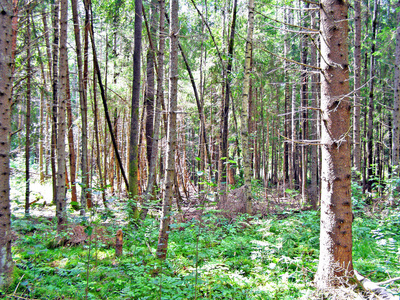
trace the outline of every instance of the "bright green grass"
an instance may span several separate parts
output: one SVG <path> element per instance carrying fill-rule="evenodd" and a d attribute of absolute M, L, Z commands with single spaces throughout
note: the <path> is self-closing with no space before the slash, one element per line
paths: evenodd
<path fill-rule="evenodd" d="M 102 245 L 91 244 L 89 270 L 88 299 L 196 299 L 272 299 L 310 299 L 313 292 L 312 281 L 317 268 L 319 251 L 319 214 L 315 212 L 304 212 L 300 214 L 288 214 L 287 219 L 279 220 L 274 218 L 249 220 L 244 217 L 232 222 L 211 213 L 206 214 L 202 225 L 193 221 L 185 224 L 174 224 L 171 232 L 167 261 L 161 266 L 154 256 L 158 233 L 158 222 L 152 218 L 147 220 L 139 229 L 124 227 L 124 257 L 114 258 L 114 250 Z M 13 246 L 13 255 L 16 267 L 14 284 L 3 294 L 11 295 L 16 289 L 16 295 L 37 299 L 85 299 L 86 277 L 88 266 L 89 245 L 54 248 L 50 247 L 55 239 L 55 225 L 45 219 L 32 221 L 19 219 L 13 221 L 13 229 L 21 235 Z M 353 230 L 354 238 L 353 254 L 355 268 L 374 281 L 381 281 L 390 277 L 400 276 L 400 214 L 398 210 L 390 212 L 385 219 L 376 219 L 356 217 Z M 110 235 L 114 236 L 117 227 L 109 226 Z M 155 277 L 156 270 L 162 271 Z"/>

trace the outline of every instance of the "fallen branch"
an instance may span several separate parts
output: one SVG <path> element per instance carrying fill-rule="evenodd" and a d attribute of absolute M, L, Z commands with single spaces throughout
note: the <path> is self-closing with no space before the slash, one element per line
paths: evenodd
<path fill-rule="evenodd" d="M 364 290 L 369 291 L 377 295 L 383 299 L 393 300 L 400 299 L 400 297 L 396 295 L 396 296 L 390 293 L 387 289 L 380 286 L 379 285 L 387 284 L 394 281 L 399 280 L 400 280 L 400 278 L 394 278 L 383 282 L 377 283 L 372 282 L 371 280 L 363 276 L 356 271 L 354 271 L 355 278 L 357 282 Z"/>

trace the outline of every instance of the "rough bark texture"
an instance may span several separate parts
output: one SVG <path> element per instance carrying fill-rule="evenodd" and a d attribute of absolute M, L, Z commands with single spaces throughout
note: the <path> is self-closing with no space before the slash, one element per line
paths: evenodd
<path fill-rule="evenodd" d="M 322 157 L 321 176 L 321 216 L 320 253 L 318 269 L 316 276 L 316 283 L 319 289 L 326 289 L 338 283 L 336 277 L 352 271 L 352 216 L 351 193 L 351 158 L 350 151 L 351 147 L 349 133 L 351 129 L 350 124 L 350 113 L 351 107 L 348 95 L 349 91 L 348 47 L 347 43 L 348 29 L 347 13 L 348 4 L 340 0 L 322 0 L 320 13 L 321 17 L 320 29 L 321 33 L 321 54 L 323 58 L 321 62 L 322 75 L 321 80 L 321 111 L 322 115 L 321 144 Z"/>
<path fill-rule="evenodd" d="M 139 139 L 138 141 L 139 133 L 139 108 L 140 86 L 140 64 L 142 32 L 142 0 L 135 0 L 135 30 L 134 37 L 135 41 L 134 45 L 133 64 L 133 78 L 132 97 L 131 116 L 130 139 L 129 164 L 129 197 L 133 199 L 134 202 L 138 200 L 134 198 L 138 196 L 138 147 Z M 131 217 L 137 219 L 137 205 L 132 206 L 132 213 Z"/>
<path fill-rule="evenodd" d="M 251 187 L 250 152 L 251 145 L 249 143 L 249 112 L 248 114 L 249 106 L 250 84 L 250 78 L 252 70 L 251 62 L 252 54 L 253 35 L 254 21 L 254 0 L 249 0 L 248 5 L 249 11 L 248 18 L 247 39 L 246 43 L 245 66 L 245 70 L 243 88 L 242 113 L 241 114 L 241 130 L 242 148 L 243 158 L 244 180 L 244 195 L 246 203 L 246 213 L 252 214 Z"/>
<path fill-rule="evenodd" d="M 12 70 L 11 49 L 13 8 L 11 0 L 1 1 L 0 14 L 0 170 L 0 238 L 0 287 L 3 287 L 11 283 L 12 277 L 13 265 L 11 251 L 10 191 L 10 173 L 9 160 L 10 142 L 11 120 L 11 101 L 12 79 Z"/>
<path fill-rule="evenodd" d="M 66 187 L 65 183 L 66 159 L 65 143 L 66 131 L 66 113 L 67 91 L 67 82 L 68 84 L 67 75 L 68 62 L 67 49 L 67 31 L 68 9 L 68 0 L 61 0 L 60 4 L 60 65 L 60 92 L 58 110 L 58 120 L 57 151 L 57 182 L 56 205 L 57 227 L 58 232 L 63 231 L 67 222 L 66 205 Z"/>
<path fill-rule="evenodd" d="M 167 151 L 165 177 L 165 190 L 162 208 L 162 215 L 158 240 L 157 251 L 157 257 L 162 260 L 165 260 L 167 254 L 170 220 L 170 211 L 173 198 L 173 191 L 175 175 L 175 160 L 176 138 L 176 119 L 178 84 L 178 44 L 179 22 L 178 18 L 179 4 L 179 0 L 170 0 L 170 7 L 171 16 L 170 29 L 170 67 L 169 90 L 168 122 L 167 135 Z"/>

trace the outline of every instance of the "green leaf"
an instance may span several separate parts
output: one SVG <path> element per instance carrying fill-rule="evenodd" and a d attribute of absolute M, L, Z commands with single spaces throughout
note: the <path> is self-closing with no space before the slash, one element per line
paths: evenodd
<path fill-rule="evenodd" d="M 93 228 L 90 226 L 89 226 L 85 228 L 84 232 L 89 236 L 91 236 L 93 231 Z"/>
<path fill-rule="evenodd" d="M 194 158 L 198 161 L 201 161 L 201 158 L 197 157 Z"/>

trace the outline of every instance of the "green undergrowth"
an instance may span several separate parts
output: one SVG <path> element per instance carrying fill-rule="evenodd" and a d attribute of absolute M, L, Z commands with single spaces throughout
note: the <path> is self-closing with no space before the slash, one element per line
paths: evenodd
<path fill-rule="evenodd" d="M 315 293 L 312 282 L 318 264 L 319 246 L 319 212 L 288 213 L 276 217 L 262 218 L 243 216 L 234 221 L 227 220 L 212 212 L 207 212 L 201 223 L 195 220 L 172 224 L 167 261 L 161 264 L 155 257 L 159 224 L 156 219 L 147 219 L 143 225 L 137 228 L 126 226 L 122 228 L 124 233 L 124 255 L 116 259 L 114 249 L 105 243 L 93 241 L 83 245 L 53 247 L 56 238 L 55 224 L 47 219 L 13 219 L 13 229 L 18 235 L 13 245 L 13 255 L 15 266 L 14 283 L 2 294 L 37 299 L 85 299 L 87 290 L 87 299 L 311 299 Z M 400 275 L 400 210 L 392 210 L 383 218 L 367 217 L 361 212 L 355 213 L 353 246 L 354 266 L 359 272 L 376 282 Z M 103 234 L 113 238 L 118 227 L 114 224 L 107 227 Z M 391 284 L 394 291 L 398 286 Z"/>

